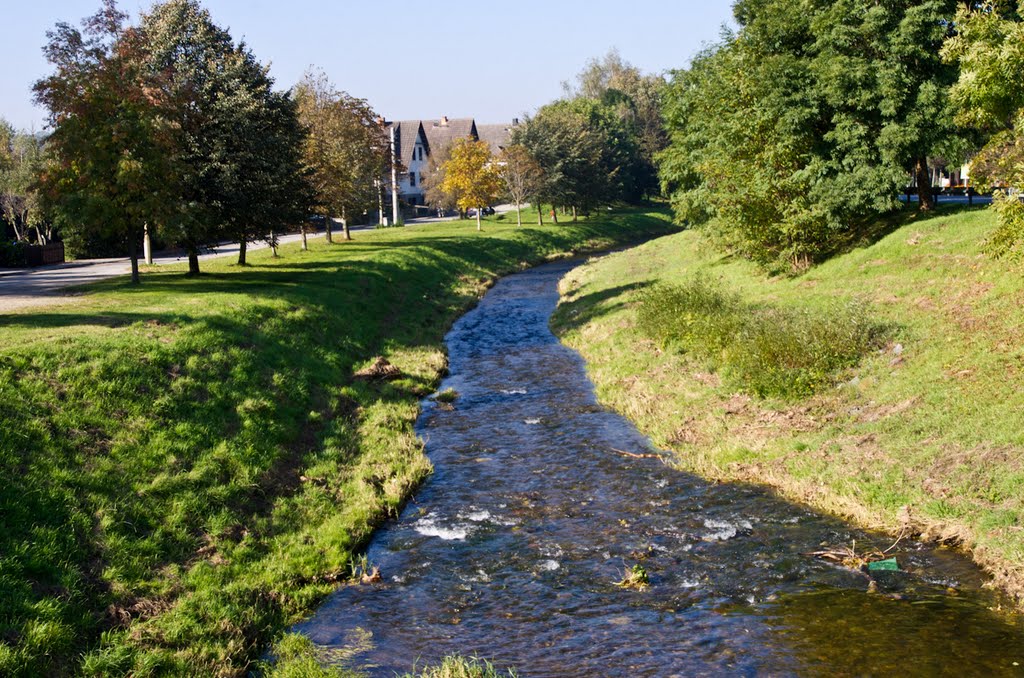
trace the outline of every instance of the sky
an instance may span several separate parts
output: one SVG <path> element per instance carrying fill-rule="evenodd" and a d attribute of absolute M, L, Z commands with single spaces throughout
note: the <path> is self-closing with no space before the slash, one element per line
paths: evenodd
<path fill-rule="evenodd" d="M 562 95 L 561 82 L 572 79 L 591 60 L 616 47 L 623 58 L 649 74 L 684 68 L 701 48 L 717 40 L 722 24 L 731 20 L 731 0 L 508 0 L 501 2 L 374 0 L 201 0 L 219 26 L 228 28 L 235 40 L 244 40 L 260 61 L 268 64 L 280 90 L 293 86 L 310 66 L 322 68 L 337 88 L 364 99 L 380 114 L 389 119 L 413 119 L 473 117 L 480 123 L 500 123 L 530 112 Z M 41 51 L 48 31 L 58 22 L 77 23 L 97 10 L 100 0 L 0 0 L 4 29 L 0 45 L 0 115 L 18 129 L 40 131 L 45 128 L 46 113 L 32 103 L 31 84 L 50 71 Z M 151 0 L 120 0 L 119 6 L 134 17 L 153 4 Z"/>

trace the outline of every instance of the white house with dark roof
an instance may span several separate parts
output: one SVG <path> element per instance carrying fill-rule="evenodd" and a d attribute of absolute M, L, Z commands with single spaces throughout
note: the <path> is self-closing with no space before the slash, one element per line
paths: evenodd
<path fill-rule="evenodd" d="M 409 205 L 425 205 L 422 181 L 431 153 L 452 144 L 456 139 L 467 138 L 486 141 L 495 155 L 508 144 L 512 128 L 519 123 L 515 119 L 512 125 L 477 125 L 473 118 L 459 118 L 453 119 L 443 116 L 436 120 L 410 120 L 385 123 L 395 128 L 396 157 L 404 169 L 398 176 L 398 188 L 399 198 Z"/>

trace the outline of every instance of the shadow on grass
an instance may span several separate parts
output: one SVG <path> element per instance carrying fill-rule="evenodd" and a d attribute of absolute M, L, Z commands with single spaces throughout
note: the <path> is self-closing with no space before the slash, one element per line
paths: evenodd
<path fill-rule="evenodd" d="M 650 287 L 651 281 L 641 281 L 569 298 L 559 306 L 555 319 L 552 324 L 556 334 L 560 336 L 590 323 L 599 318 L 617 311 L 633 301 L 637 292 Z"/>

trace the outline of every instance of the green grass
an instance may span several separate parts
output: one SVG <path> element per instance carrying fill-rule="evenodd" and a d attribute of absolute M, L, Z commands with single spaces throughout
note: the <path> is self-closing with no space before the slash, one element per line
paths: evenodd
<path fill-rule="evenodd" d="M 479 235 L 472 221 L 355 233 L 355 241 L 329 246 L 318 238 L 307 253 L 290 244 L 276 260 L 266 250 L 250 253 L 251 265 L 240 269 L 227 259 L 204 263 L 204 275 L 193 280 L 168 267 L 146 273 L 139 288 L 115 279 L 65 304 L 0 317 L 0 674 L 242 675 L 286 626 L 301 618 L 353 570 L 353 561 L 375 526 L 394 513 L 431 468 L 412 429 L 420 398 L 433 393 L 445 365 L 441 341 L 445 330 L 497 276 L 567 252 L 598 250 L 672 230 L 663 210 L 632 210 L 556 227 L 523 227 L 488 220 Z M 403 372 L 391 382 L 352 378 L 381 355 Z"/>
<path fill-rule="evenodd" d="M 965 544 L 1007 590 L 1020 597 L 1024 591 L 1024 308 L 1023 265 L 985 255 L 985 241 L 996 224 L 991 212 L 944 208 L 929 218 L 901 216 L 878 241 L 843 254 L 798 277 L 769 277 L 751 263 L 718 251 L 697 232 L 682 232 L 588 264 L 567 276 L 555 325 L 562 338 L 583 353 L 601 399 L 634 420 L 661 447 L 674 450 L 680 466 L 712 478 L 770 483 L 788 496 L 869 525 L 898 532 L 907 521 L 927 536 Z M 642 298 L 661 286 L 684 286 L 699 277 L 740 305 L 781 309 L 784 313 L 820 317 L 852 304 L 889 332 L 887 343 L 834 373 L 815 395 L 793 400 L 758 397 L 756 389 L 706 361 L 681 350 L 666 350 L 637 327 Z"/>

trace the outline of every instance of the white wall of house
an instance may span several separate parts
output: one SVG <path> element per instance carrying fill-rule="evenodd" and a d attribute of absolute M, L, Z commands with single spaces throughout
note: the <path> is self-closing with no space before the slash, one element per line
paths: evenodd
<path fill-rule="evenodd" d="M 427 154 L 423 143 L 423 139 L 418 137 L 415 142 L 412 158 L 408 165 L 406 172 L 401 174 L 399 180 L 399 194 L 404 197 L 416 197 L 418 204 L 422 204 L 423 200 L 422 177 L 427 167 Z"/>

